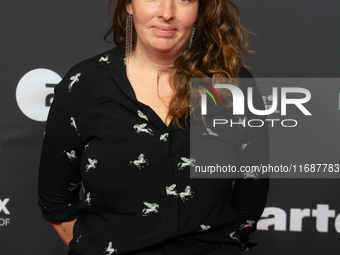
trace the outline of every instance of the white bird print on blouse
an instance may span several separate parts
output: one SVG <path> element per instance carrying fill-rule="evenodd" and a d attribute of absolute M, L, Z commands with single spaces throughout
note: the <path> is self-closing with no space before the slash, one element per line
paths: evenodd
<path fill-rule="evenodd" d="M 87 204 L 90 205 L 91 205 L 91 196 L 90 198 L 91 193 L 89 192 L 86 194 L 87 198 L 86 197 L 85 202 L 89 203 Z"/>
<path fill-rule="evenodd" d="M 102 56 L 99 60 L 99 62 L 107 62 L 107 64 L 111 63 L 112 62 L 107 59 L 109 59 L 109 55 L 104 56 L 106 57 Z"/>
<path fill-rule="evenodd" d="M 239 127 L 240 129 L 244 130 L 245 129 L 245 125 L 247 118 L 246 116 L 243 117 L 237 116 L 237 119 L 239 123 L 244 123 L 245 124 L 240 124 Z"/>
<path fill-rule="evenodd" d="M 167 140 L 168 135 L 169 137 L 169 133 L 165 133 L 160 136 L 160 141 L 166 142 Z"/>
<path fill-rule="evenodd" d="M 137 160 L 131 161 L 130 162 L 130 166 L 132 163 L 140 169 L 145 166 L 141 165 L 142 164 L 146 164 L 148 165 L 147 159 L 145 159 L 144 154 L 141 153 L 138 158 Z"/>
<path fill-rule="evenodd" d="M 247 172 L 243 173 L 243 178 L 246 179 L 250 178 L 253 179 L 258 179 L 258 173 L 253 171 L 249 171 L 251 172 Z"/>
<path fill-rule="evenodd" d="M 69 152 L 68 152 L 64 150 L 64 152 L 71 161 L 75 160 L 76 158 L 77 160 L 76 152 L 73 150 Z"/>
<path fill-rule="evenodd" d="M 108 247 L 106 247 L 104 252 L 109 252 L 106 254 L 111 255 L 112 255 L 113 252 L 117 252 L 117 249 L 112 248 L 112 242 L 109 242 Z"/>
<path fill-rule="evenodd" d="M 147 121 L 149 121 L 147 117 L 142 111 L 138 110 L 137 112 L 139 117 Z"/>
<path fill-rule="evenodd" d="M 152 212 L 156 213 L 158 212 L 159 204 L 155 203 L 143 202 L 148 208 L 143 208 L 142 212 L 142 216 L 146 216 L 150 213 Z"/>
<path fill-rule="evenodd" d="M 232 231 L 234 232 L 229 233 L 230 238 L 231 238 L 237 241 L 237 242 L 241 242 L 241 241 L 238 236 L 239 235 L 235 233 L 237 232 L 236 231 Z M 249 251 L 249 248 L 247 247 L 242 247 L 245 248 L 244 251 Z M 234 235 L 236 234 L 236 236 Z"/>
<path fill-rule="evenodd" d="M 246 220 L 247 224 L 242 224 L 239 229 L 240 230 L 244 228 L 251 228 L 252 226 L 255 222 L 254 220 Z"/>
<path fill-rule="evenodd" d="M 173 195 L 177 197 L 178 197 L 178 194 L 176 190 L 174 190 L 176 186 L 176 184 L 172 184 L 171 186 L 167 186 L 165 187 L 167 195 L 170 196 L 168 195 Z"/>
<path fill-rule="evenodd" d="M 136 131 L 138 133 L 144 132 L 150 135 L 153 135 L 153 132 L 151 128 L 145 128 L 147 125 L 147 123 L 142 123 L 144 124 L 135 124 L 133 127 Z"/>
<path fill-rule="evenodd" d="M 78 131 L 77 127 L 74 117 L 71 117 L 70 120 L 70 122 L 71 120 L 70 125 L 75 128 L 78 133 Z"/>
<path fill-rule="evenodd" d="M 191 187 L 190 186 L 186 186 L 185 191 L 180 193 L 179 196 L 180 196 L 182 201 L 185 202 L 187 200 L 189 199 L 186 197 L 190 196 L 192 198 L 194 193 L 195 192 L 191 191 Z"/>
<path fill-rule="evenodd" d="M 210 129 L 211 128 L 206 128 L 206 130 L 207 130 L 209 135 L 214 136 L 218 136 L 218 134 Z M 203 135 L 208 135 L 205 133 L 203 133 Z"/>
<path fill-rule="evenodd" d="M 238 237 L 237 237 L 233 235 L 237 232 L 236 231 L 232 231 L 234 232 L 229 233 L 229 236 L 233 239 L 239 241 L 240 241 Z"/>
<path fill-rule="evenodd" d="M 243 144 L 242 144 L 241 148 L 241 152 L 245 151 L 246 147 L 251 143 L 245 143 Z"/>
<path fill-rule="evenodd" d="M 182 157 L 181 158 L 183 162 L 177 164 L 177 165 L 179 168 L 179 170 L 183 170 L 184 167 L 191 166 L 195 166 L 194 164 L 196 160 L 194 158 L 190 158 Z"/>
<path fill-rule="evenodd" d="M 212 227 L 210 225 L 206 225 L 202 224 L 200 226 L 201 228 L 202 229 L 197 232 L 202 232 L 206 231 Z"/>
<path fill-rule="evenodd" d="M 77 74 L 69 78 L 71 79 L 69 80 L 73 81 L 69 84 L 68 89 L 69 91 L 68 92 L 70 93 L 72 88 L 75 83 L 79 81 L 79 77 L 81 76 L 81 73 L 77 73 Z"/>
<path fill-rule="evenodd" d="M 88 172 L 88 170 L 93 169 L 97 168 L 96 167 L 97 161 L 98 160 L 89 158 L 88 159 L 89 164 L 86 165 L 86 172 Z"/>

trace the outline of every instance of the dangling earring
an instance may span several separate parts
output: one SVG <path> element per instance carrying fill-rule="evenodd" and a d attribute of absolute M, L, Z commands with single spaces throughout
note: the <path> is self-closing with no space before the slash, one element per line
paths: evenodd
<path fill-rule="evenodd" d="M 193 24 L 195 25 L 193 25 L 191 33 L 189 39 L 189 46 L 187 47 L 191 48 L 193 40 L 193 38 L 195 33 L 196 27 L 196 23 Z"/>
<path fill-rule="evenodd" d="M 127 59 L 127 63 L 129 60 L 129 58 L 132 52 L 133 38 L 133 15 L 129 14 L 128 14 L 126 18 L 126 41 L 125 56 Z"/>

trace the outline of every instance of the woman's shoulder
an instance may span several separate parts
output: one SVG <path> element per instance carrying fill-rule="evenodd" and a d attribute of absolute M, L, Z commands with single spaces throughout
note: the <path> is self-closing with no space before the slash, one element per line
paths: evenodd
<path fill-rule="evenodd" d="M 110 69 L 111 66 L 123 61 L 124 57 L 124 55 L 121 50 L 117 47 L 114 48 L 108 51 L 103 52 L 92 57 L 84 60 L 78 63 L 71 68 L 68 72 L 68 73 L 73 72 L 83 72 L 96 70 L 96 68 L 99 68 Z"/>
<path fill-rule="evenodd" d="M 243 66 L 242 65 L 239 71 L 239 78 L 254 78 L 250 71 L 246 68 Z"/>
<path fill-rule="evenodd" d="M 256 88 L 257 91 L 258 89 L 258 88 L 255 80 L 252 74 L 246 67 L 242 66 L 239 71 L 239 81 L 241 85 L 241 89 L 245 92 L 249 87 Z"/>
<path fill-rule="evenodd" d="M 251 88 L 252 93 L 253 105 L 258 107 L 256 108 L 258 109 L 262 109 L 264 108 L 264 104 L 261 92 L 259 87 L 254 77 L 250 71 L 246 68 L 242 66 L 239 71 L 239 77 L 241 89 L 242 89 L 244 94 L 248 96 L 248 89 Z"/>
<path fill-rule="evenodd" d="M 65 91 L 65 93 L 70 93 L 79 89 L 80 89 L 84 92 L 91 88 L 95 85 L 98 85 L 108 79 L 108 75 L 112 69 L 119 65 L 124 65 L 124 55 L 120 49 L 116 47 L 110 50 L 97 55 L 82 61 L 70 68 L 66 74 L 61 82 L 56 87 L 56 91 Z"/>

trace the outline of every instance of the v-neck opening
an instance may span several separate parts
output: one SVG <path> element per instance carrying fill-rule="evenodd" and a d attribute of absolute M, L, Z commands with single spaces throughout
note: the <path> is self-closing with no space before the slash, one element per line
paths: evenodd
<path fill-rule="evenodd" d="M 123 73 L 127 81 L 128 87 L 129 85 L 129 89 L 131 92 L 131 96 L 132 94 L 133 99 L 145 108 L 149 109 L 149 111 L 151 110 L 154 115 L 159 119 L 159 121 L 163 123 L 163 126 L 169 129 L 172 124 L 172 122 L 173 118 L 172 117 L 168 125 L 164 122 L 160 116 L 155 112 L 153 108 L 146 104 L 145 104 L 137 99 L 135 91 L 130 81 L 127 76 L 127 72 L 126 68 L 127 68 L 125 64 L 123 67 L 124 73 Z"/>
<path fill-rule="evenodd" d="M 134 102 L 142 108 L 140 110 L 146 111 L 150 113 L 155 116 L 157 116 L 154 120 L 159 123 L 158 125 L 163 128 L 165 129 L 169 129 L 172 125 L 172 118 L 170 121 L 168 125 L 164 122 L 161 118 L 150 106 L 143 103 L 137 99 L 136 94 L 129 79 L 128 80 L 126 66 L 124 63 L 124 55 L 121 51 L 118 55 L 119 59 L 116 65 L 111 66 L 110 76 L 115 80 L 117 84 L 120 88 L 131 100 L 136 101 Z"/>

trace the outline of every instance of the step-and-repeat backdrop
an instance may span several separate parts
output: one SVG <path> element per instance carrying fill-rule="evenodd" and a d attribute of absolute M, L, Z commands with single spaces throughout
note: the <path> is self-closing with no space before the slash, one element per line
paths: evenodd
<path fill-rule="evenodd" d="M 36 0 L 29 1 L 17 0 L 6 0 L 0 2 L 0 39 L 1 43 L 0 74 L 1 87 L 0 166 L 0 254 L 23 254 L 30 255 L 45 254 L 54 255 L 67 254 L 67 249 L 48 222 L 44 221 L 37 205 L 37 184 L 39 157 L 46 118 L 54 96 L 53 89 L 70 67 L 82 60 L 107 50 L 115 45 L 104 43 L 103 34 L 110 21 L 108 0 L 97 1 L 83 0 L 66 1 Z M 311 100 L 304 106 L 314 114 L 308 119 L 299 108 L 293 105 L 287 107 L 287 116 L 283 118 L 280 107 L 271 115 L 273 119 L 297 119 L 302 125 L 288 129 L 279 121 L 276 126 L 270 129 L 271 141 L 271 161 L 275 165 L 294 163 L 296 168 L 306 172 L 311 164 L 340 164 L 340 96 L 340 81 L 332 78 L 340 77 L 340 24 L 338 14 L 340 5 L 338 0 L 312 1 L 243 0 L 237 2 L 241 11 L 241 19 L 246 28 L 254 33 L 251 37 L 251 48 L 256 52 L 245 59 L 256 78 L 320 78 L 309 86 L 305 79 L 303 87 L 311 92 Z M 339 254 L 340 221 L 339 182 L 340 174 L 333 173 L 330 178 L 312 178 L 313 169 L 301 178 L 288 177 L 272 180 L 267 206 L 258 225 L 258 231 L 252 235 L 251 240 L 260 243 L 248 253 L 256 255 L 273 254 L 280 255 L 293 254 L 300 255 Z M 274 100 L 272 88 L 260 80 L 259 85 L 268 110 Z M 279 94 L 289 81 L 276 84 Z M 294 122 L 283 122 L 290 126 Z"/>

